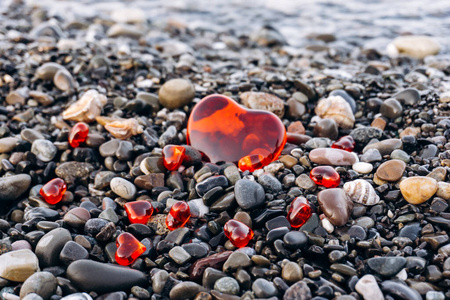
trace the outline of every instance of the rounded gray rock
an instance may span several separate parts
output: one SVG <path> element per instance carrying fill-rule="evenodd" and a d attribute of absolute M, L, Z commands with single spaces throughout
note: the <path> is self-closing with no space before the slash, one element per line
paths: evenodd
<path fill-rule="evenodd" d="M 256 208 L 260 206 L 264 203 L 265 197 L 265 193 L 263 187 L 259 184 L 253 181 L 246 179 L 241 179 L 236 182 L 235 187 L 235 197 L 238 204 L 242 209 L 246 210 L 250 210 Z"/>
<path fill-rule="evenodd" d="M 39 260 L 41 267 L 47 267 L 59 265 L 60 261 L 59 259 L 60 253 L 66 243 L 72 240 L 69 230 L 62 228 L 56 228 L 43 236 L 39 241 L 36 247 L 35 252 Z"/>
<path fill-rule="evenodd" d="M 216 281 L 214 285 L 214 289 L 222 293 L 234 295 L 238 295 L 240 291 L 239 282 L 238 284 L 237 280 L 231 277 L 222 277 Z"/>
<path fill-rule="evenodd" d="M 57 281 L 56 277 L 52 274 L 48 272 L 37 272 L 30 276 L 23 284 L 20 290 L 20 297 L 23 298 L 27 295 L 33 293 L 37 294 L 45 300 L 50 298 L 56 291 L 57 287 Z"/>
<path fill-rule="evenodd" d="M 253 282 L 252 287 L 253 292 L 254 292 L 256 297 L 261 298 L 269 298 L 277 295 L 279 293 L 273 283 L 268 281 L 268 280 L 262 278 L 258 278 Z"/>
<path fill-rule="evenodd" d="M 15 200 L 21 196 L 29 187 L 31 183 L 31 179 L 30 175 L 26 174 L 21 174 L 17 175 L 3 177 L 0 178 L 0 202 L 7 202 Z"/>
<path fill-rule="evenodd" d="M 57 152 L 57 148 L 56 147 L 51 141 L 43 139 L 36 139 L 32 144 L 31 151 L 34 155 L 35 154 L 38 159 L 44 162 L 48 162 L 52 160 L 56 156 Z"/>

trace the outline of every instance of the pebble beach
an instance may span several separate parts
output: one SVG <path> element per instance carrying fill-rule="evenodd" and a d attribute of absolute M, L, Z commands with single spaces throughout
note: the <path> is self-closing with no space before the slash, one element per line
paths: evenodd
<path fill-rule="evenodd" d="M 444 1 L 425 3 L 421 1 L 314 1 L 262 0 L 245 3 L 241 1 L 106 1 L 0 0 L 0 300 L 55 300 L 190 299 L 201 300 L 276 299 L 293 300 L 450 300 L 450 39 L 450 5 Z"/>

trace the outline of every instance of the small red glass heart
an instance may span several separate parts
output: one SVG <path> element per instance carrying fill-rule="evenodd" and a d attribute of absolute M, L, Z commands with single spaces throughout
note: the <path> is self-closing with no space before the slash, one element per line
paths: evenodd
<path fill-rule="evenodd" d="M 163 148 L 162 152 L 163 156 L 163 163 L 167 170 L 171 171 L 176 170 L 180 167 L 185 156 L 185 149 L 183 146 L 167 145 Z"/>
<path fill-rule="evenodd" d="M 298 228 L 305 224 L 307 220 L 311 217 L 312 213 L 312 210 L 310 205 L 307 199 L 303 197 L 296 197 L 292 202 L 288 213 L 287 218 L 289 222 L 293 228 Z"/>
<path fill-rule="evenodd" d="M 67 187 L 66 183 L 60 178 L 54 178 L 43 186 L 40 190 L 40 194 L 44 199 L 46 202 L 52 205 L 56 204 L 61 201 L 63 196 L 66 191 Z"/>
<path fill-rule="evenodd" d="M 70 146 L 74 148 L 78 147 L 81 143 L 84 143 L 87 138 L 89 132 L 89 128 L 87 124 L 83 122 L 79 122 L 73 126 L 69 132 L 68 143 L 69 141 Z"/>
<path fill-rule="evenodd" d="M 345 150 L 349 152 L 351 152 L 353 151 L 355 146 L 355 142 L 353 138 L 349 135 L 341 137 L 337 142 L 333 143 L 331 147 L 333 148 Z"/>
<path fill-rule="evenodd" d="M 239 248 L 246 246 L 253 237 L 254 233 L 252 229 L 243 223 L 237 220 L 231 219 L 224 225 L 224 232 L 227 237 L 233 245 Z"/>
<path fill-rule="evenodd" d="M 190 214 L 190 210 L 189 206 L 186 202 L 182 201 L 178 201 L 173 205 L 172 206 L 169 213 L 166 218 L 166 226 L 167 226 L 169 230 L 174 230 L 185 225 L 189 219 L 191 215 Z"/>
<path fill-rule="evenodd" d="M 310 173 L 310 178 L 318 185 L 325 186 L 323 187 L 330 188 L 335 188 L 339 186 L 340 182 L 340 176 L 336 171 L 335 169 L 330 166 L 319 166 L 314 168 L 313 168 Z"/>
<path fill-rule="evenodd" d="M 121 234 L 117 237 L 116 242 L 117 249 L 115 255 L 116 262 L 121 265 L 126 266 L 132 264 L 147 248 L 135 238 L 132 234 L 126 232 Z"/>
<path fill-rule="evenodd" d="M 272 113 L 267 111 L 246 109 L 228 97 L 221 95 L 210 95 L 201 100 L 193 109 L 189 118 L 187 128 L 187 143 L 203 153 L 213 163 L 223 161 L 237 163 L 242 170 L 253 170 L 264 166 L 278 158 L 286 142 L 286 130 L 280 119 Z M 243 158 L 243 162 L 238 162 Z"/>
<path fill-rule="evenodd" d="M 153 212 L 153 207 L 150 202 L 146 201 L 133 201 L 125 204 L 124 207 L 127 213 L 128 218 L 130 222 L 131 223 L 135 223 L 146 224 L 147 222 L 150 218 Z"/>

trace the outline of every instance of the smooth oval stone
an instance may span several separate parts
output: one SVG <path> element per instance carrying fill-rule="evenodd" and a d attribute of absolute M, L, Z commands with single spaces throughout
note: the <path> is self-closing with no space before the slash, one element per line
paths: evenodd
<path fill-rule="evenodd" d="M 144 287 L 148 285 L 147 278 L 143 272 L 121 266 L 96 262 L 91 260 L 78 260 L 69 265 L 67 269 L 67 278 L 77 287 L 87 292 L 93 291 L 99 294 L 107 293 L 117 291 L 129 291 L 134 286 L 140 286 Z"/>
<path fill-rule="evenodd" d="M 318 164 L 335 165 L 340 165 L 338 166 L 347 165 L 354 165 L 357 161 L 357 157 L 349 152 L 344 150 L 331 148 L 319 148 L 313 150 L 309 153 L 309 157 L 311 161 Z"/>
<path fill-rule="evenodd" d="M 393 159 L 385 162 L 381 164 L 378 168 L 376 172 L 377 177 L 382 180 L 391 182 L 395 182 L 397 181 L 402 177 L 406 167 L 406 163 L 400 160 Z"/>
<path fill-rule="evenodd" d="M 254 281 L 252 285 L 252 289 L 255 294 L 256 297 L 261 298 L 269 298 L 278 294 L 278 292 L 276 288 L 273 283 L 263 278 L 259 278 Z"/>
<path fill-rule="evenodd" d="M 17 175 L 3 177 L 0 178 L 0 203 L 7 202 L 15 200 L 21 196 L 29 187 L 31 183 L 31 179 L 30 175 L 26 174 L 21 174 Z"/>
<path fill-rule="evenodd" d="M 406 264 L 406 259 L 403 257 L 376 257 L 370 258 L 367 262 L 368 266 L 375 272 L 383 276 L 389 277 L 393 276 L 399 272 Z"/>
<path fill-rule="evenodd" d="M 395 281 L 391 280 L 388 280 L 381 283 L 381 288 L 383 292 L 396 296 L 396 299 L 407 300 L 422 300 L 422 298 L 420 294 L 415 290 L 400 282 Z"/>
<path fill-rule="evenodd" d="M 438 188 L 438 184 L 437 184 L 436 180 L 430 177 L 417 176 L 415 177 L 410 177 L 405 179 L 401 181 L 400 186 L 400 190 L 405 200 L 410 203 L 416 205 L 423 203 L 432 197 L 436 192 Z"/>
<path fill-rule="evenodd" d="M 211 95 L 201 100 L 192 111 L 188 121 L 187 130 L 187 140 L 189 145 L 202 152 L 214 163 L 221 161 L 232 162 L 236 163 L 242 158 L 246 156 L 259 156 L 258 160 L 262 163 L 261 167 L 266 165 L 278 158 L 286 142 L 286 131 L 284 126 L 280 119 L 272 113 L 266 111 L 256 110 L 249 110 L 240 106 L 233 100 L 222 95 Z"/>
<path fill-rule="evenodd" d="M 236 201 L 241 208 L 245 210 L 248 210 L 256 208 L 260 206 L 264 203 L 265 199 L 265 193 L 263 187 L 259 184 L 253 181 L 246 179 L 241 179 L 236 182 L 235 187 L 235 195 Z"/>
<path fill-rule="evenodd" d="M 62 228 L 56 228 L 43 236 L 39 241 L 36 246 L 35 252 L 37 256 L 42 267 L 48 267 L 52 266 L 59 265 L 60 261 L 59 256 L 61 251 L 66 243 L 72 240 L 69 230 Z"/>
<path fill-rule="evenodd" d="M 395 149 L 390 155 L 391 159 L 396 159 L 406 162 L 404 163 L 409 163 L 410 161 L 410 156 L 404 151 L 399 149 Z"/>
<path fill-rule="evenodd" d="M 160 104 L 169 109 L 174 109 L 182 107 L 191 103 L 195 96 L 195 91 L 194 87 L 191 82 L 185 79 L 174 79 L 170 80 L 163 84 L 159 91 L 159 100 Z"/>
<path fill-rule="evenodd" d="M 40 296 L 45 300 L 49 299 L 56 291 L 57 287 L 57 281 L 56 277 L 52 274 L 48 272 L 37 272 L 30 276 L 23 284 L 20 290 L 20 297 L 23 298 L 29 294 L 34 293 Z"/>
<path fill-rule="evenodd" d="M 382 141 L 373 143 L 369 145 L 365 146 L 362 152 L 364 153 L 368 151 L 370 149 L 377 149 L 380 153 L 382 155 L 389 155 L 393 150 L 398 149 L 402 149 L 402 141 L 399 139 L 388 139 Z"/>
<path fill-rule="evenodd" d="M 5 153 L 10 152 L 16 147 L 18 140 L 17 138 L 13 137 L 3 137 L 5 138 L 0 138 L 0 153 Z"/>
<path fill-rule="evenodd" d="M 56 147 L 51 141 L 43 139 L 37 139 L 32 143 L 31 152 L 36 155 L 36 157 L 40 160 L 44 162 L 48 162 L 52 160 L 56 155 L 57 153 L 57 149 Z"/>
<path fill-rule="evenodd" d="M 0 255 L 0 277 L 11 281 L 18 282 L 23 282 L 33 274 L 39 270 L 39 261 L 37 257 L 31 250 L 27 249 L 18 250 L 9 252 Z"/>
<path fill-rule="evenodd" d="M 353 163 L 352 168 L 353 170 L 361 174 L 367 174 L 371 173 L 373 169 L 373 165 L 369 163 L 363 162 L 358 162 L 354 164 Z"/>
<path fill-rule="evenodd" d="M 116 177 L 111 180 L 110 185 L 112 191 L 116 194 L 125 199 L 129 200 L 133 200 L 135 196 L 137 191 L 135 185 L 127 180 L 119 177 Z"/>
<path fill-rule="evenodd" d="M 390 119 L 394 119 L 402 115 L 403 109 L 401 103 L 397 100 L 393 98 L 389 99 L 388 99 L 383 102 L 380 108 L 380 113 L 385 117 Z"/>
<path fill-rule="evenodd" d="M 353 207 L 353 203 L 343 189 L 336 188 L 332 188 L 319 192 L 318 197 L 318 201 L 321 209 L 333 225 L 338 226 L 342 226 L 346 224 L 351 214 L 351 211 Z"/>

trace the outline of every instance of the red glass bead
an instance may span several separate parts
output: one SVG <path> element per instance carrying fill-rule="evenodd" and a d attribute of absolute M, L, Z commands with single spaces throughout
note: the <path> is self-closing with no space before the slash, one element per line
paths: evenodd
<path fill-rule="evenodd" d="M 253 238 L 254 234 L 253 230 L 243 223 L 236 220 L 232 219 L 227 221 L 224 227 L 224 232 L 227 237 L 233 245 L 239 248 L 244 247 L 248 244 L 251 239 Z"/>
<path fill-rule="evenodd" d="M 73 126 L 69 132 L 69 136 L 68 139 L 70 146 L 74 148 L 78 147 L 81 143 L 84 143 L 87 138 L 89 132 L 89 128 L 87 124 L 83 122 L 79 122 Z"/>
<path fill-rule="evenodd" d="M 351 152 L 354 150 L 355 146 L 355 142 L 353 138 L 349 135 L 348 135 L 340 138 L 339 140 L 332 144 L 331 148 L 341 149 L 346 151 Z"/>
<path fill-rule="evenodd" d="M 287 218 L 289 222 L 293 228 L 298 228 L 305 224 L 307 220 L 311 217 L 312 213 L 312 210 L 310 205 L 307 199 L 303 197 L 296 197 L 292 202 L 288 213 Z"/>
<path fill-rule="evenodd" d="M 132 264 L 147 248 L 135 238 L 132 234 L 126 232 L 121 234 L 117 237 L 116 242 L 117 249 L 115 255 L 116 262 L 121 265 L 126 266 Z"/>
<path fill-rule="evenodd" d="M 150 218 L 153 212 L 153 207 L 150 202 L 146 201 L 133 201 L 125 204 L 124 207 L 127 213 L 128 218 L 130 222 L 131 223 L 135 223 L 146 224 Z"/>
<path fill-rule="evenodd" d="M 183 146 L 167 145 L 162 150 L 164 166 L 167 168 L 165 169 L 172 171 L 172 170 L 176 170 L 180 167 L 185 156 L 185 149 Z"/>
<path fill-rule="evenodd" d="M 336 171 L 335 169 L 330 166 L 319 166 L 314 168 L 313 168 L 310 173 L 310 178 L 318 185 L 325 186 L 323 187 L 330 188 L 335 188 L 339 186 L 340 182 L 340 176 Z"/>
<path fill-rule="evenodd" d="M 190 217 L 190 210 L 189 206 L 186 202 L 182 201 L 178 201 L 173 205 L 172 206 L 169 213 L 166 218 L 166 226 L 167 226 L 169 230 L 174 230 L 185 225 L 189 219 Z"/>
<path fill-rule="evenodd" d="M 61 201 L 62 198 L 67 188 L 66 183 L 60 178 L 55 178 L 50 181 L 43 186 L 40 190 L 40 194 L 44 199 L 46 202 L 52 205 L 56 204 Z"/>
<path fill-rule="evenodd" d="M 189 118 L 187 128 L 187 142 L 193 147 L 200 151 L 214 163 L 221 161 L 237 163 L 244 158 L 240 164 L 245 170 L 263 167 L 278 158 L 286 142 L 286 131 L 282 122 L 275 114 L 266 111 L 246 109 L 228 97 L 221 95 L 210 95 L 201 100 L 193 109 Z"/>

